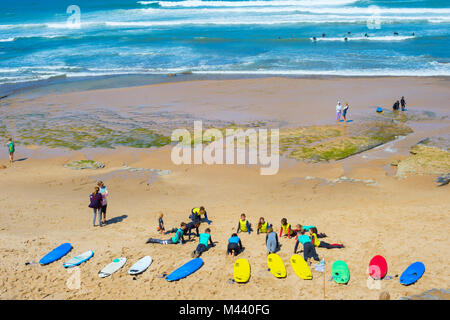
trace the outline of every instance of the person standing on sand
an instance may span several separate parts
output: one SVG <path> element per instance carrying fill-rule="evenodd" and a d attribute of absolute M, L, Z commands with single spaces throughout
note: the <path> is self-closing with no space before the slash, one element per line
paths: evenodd
<path fill-rule="evenodd" d="M 99 191 L 102 196 L 102 200 L 101 215 L 102 216 L 101 223 L 105 225 L 106 225 L 106 219 L 107 201 L 108 191 L 106 187 L 102 181 L 99 181 L 98 183 Z"/>
<path fill-rule="evenodd" d="M 90 202 L 89 207 L 93 209 L 94 216 L 93 217 L 93 225 L 95 228 L 95 222 L 97 214 L 98 214 L 99 219 L 99 224 L 100 228 L 102 226 L 101 221 L 101 217 L 102 199 L 102 195 L 99 191 L 99 187 L 95 187 L 94 191 L 90 196 Z"/>
<path fill-rule="evenodd" d="M 401 110 L 404 111 L 406 110 L 406 102 L 404 97 L 403 95 L 400 101 L 401 106 Z"/>
<path fill-rule="evenodd" d="M 336 121 L 338 122 L 341 118 L 341 113 L 342 107 L 339 101 L 338 100 L 338 104 L 336 106 Z"/>
<path fill-rule="evenodd" d="M 348 102 L 346 102 L 342 112 L 342 117 L 345 122 L 347 120 L 346 117 L 349 106 Z"/>
<path fill-rule="evenodd" d="M 13 143 L 12 138 L 9 138 L 7 146 L 8 146 L 9 156 L 10 161 L 10 165 L 12 165 L 14 161 L 14 156 L 15 148 L 14 141 Z"/>

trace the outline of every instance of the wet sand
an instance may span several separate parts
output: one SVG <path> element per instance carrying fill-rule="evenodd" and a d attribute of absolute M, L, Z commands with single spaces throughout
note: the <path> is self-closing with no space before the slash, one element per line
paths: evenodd
<path fill-rule="evenodd" d="M 95 113 L 107 109 L 118 113 L 127 120 L 149 116 L 158 124 L 153 112 L 164 115 L 164 124 L 171 128 L 172 123 L 190 125 L 193 119 L 203 119 L 212 123 L 265 121 L 270 125 L 291 126 L 334 123 L 336 99 L 350 104 L 349 116 L 356 121 L 370 115 L 376 106 L 391 107 L 394 100 L 405 94 L 409 110 L 429 110 L 439 115 L 438 119 L 407 122 L 416 131 L 405 138 L 339 161 L 311 164 L 282 159 L 279 174 L 261 177 L 258 166 L 230 165 L 174 165 L 170 160 L 170 146 L 147 149 L 120 147 L 113 150 L 94 149 L 74 151 L 18 146 L 16 156 L 25 160 L 15 162 L 13 167 L 0 170 L 0 207 L 0 299 L 353 299 L 377 299 L 381 291 L 388 291 L 393 300 L 435 288 L 448 288 L 449 226 L 450 200 L 447 187 L 437 187 L 433 175 L 409 175 L 403 179 L 396 178 L 390 163 L 394 160 L 406 157 L 410 147 L 425 137 L 450 132 L 448 78 L 356 78 L 310 79 L 265 78 L 259 79 L 195 81 L 116 89 L 108 89 L 49 95 L 28 100 L 26 94 L 8 97 L 2 113 L 19 115 L 35 111 Z M 347 248 L 329 250 L 318 247 L 317 252 L 326 262 L 325 282 L 322 273 L 313 271 L 313 281 L 297 278 L 288 262 L 296 240 L 281 239 L 281 256 L 287 268 L 288 278 L 278 280 L 267 271 L 264 235 L 240 234 L 245 250 L 240 257 L 249 259 L 252 270 L 250 281 L 242 285 L 227 283 L 232 276 L 234 258 L 225 256 L 227 239 L 235 230 L 241 212 L 246 213 L 254 228 L 259 217 L 264 217 L 279 231 L 281 218 L 286 217 L 291 224 L 315 225 L 329 236 L 323 240 L 332 243 L 344 243 Z M 170 246 L 144 243 L 150 237 L 159 237 L 156 230 L 158 213 L 163 211 L 166 227 L 172 228 L 187 220 L 192 207 L 204 204 L 211 220 L 212 238 L 218 245 L 202 255 L 205 263 L 199 271 L 185 279 L 171 283 L 156 276 L 173 271 L 188 260 L 198 241 Z M 376 254 L 386 256 L 389 276 L 399 275 L 412 262 L 423 261 L 427 271 L 416 284 L 408 287 L 400 285 L 397 278 L 379 281 L 380 288 L 368 284 L 368 262 Z M 108 217 L 114 222 L 102 228 L 92 227 L 92 213 L 88 206 L 88 197 L 98 179 L 103 179 L 109 190 Z M 94 258 L 80 266 L 81 284 L 80 289 L 70 289 L 66 282 L 71 275 L 60 265 L 71 257 L 90 249 L 94 250 Z M 47 252 L 64 242 L 71 242 L 74 248 L 64 259 L 47 266 L 25 265 L 26 262 L 36 262 Z M 350 269 L 350 282 L 344 286 L 330 282 L 332 262 L 345 259 Z M 72 170 L 62 167 L 67 161 L 86 158 L 102 162 L 107 167 L 97 170 Z M 146 174 L 136 175 L 117 172 L 124 165 L 137 168 L 170 169 L 171 174 L 152 179 Z M 108 278 L 100 279 L 96 274 L 110 261 L 123 256 L 129 258 L 123 269 Z M 126 272 L 132 264 L 147 254 L 155 260 L 148 270 L 135 280 Z M 332 182 L 342 176 L 363 181 Z M 5 149 L 1 154 L 0 164 L 8 166 Z M 200 232 L 207 227 L 202 223 Z"/>

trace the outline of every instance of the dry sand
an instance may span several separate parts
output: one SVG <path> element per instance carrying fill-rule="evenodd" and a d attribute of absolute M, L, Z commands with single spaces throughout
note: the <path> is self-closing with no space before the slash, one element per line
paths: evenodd
<path fill-rule="evenodd" d="M 388 165 L 394 160 L 405 157 L 405 150 L 428 134 L 450 131 L 448 119 L 429 122 L 404 140 L 337 162 L 310 164 L 284 160 L 277 176 L 261 176 L 257 166 L 186 165 L 176 166 L 170 161 L 170 147 L 147 150 L 121 147 L 111 151 L 86 150 L 66 152 L 45 149 L 17 147 L 17 158 L 28 158 L 0 171 L 0 299 L 360 299 L 378 299 L 380 292 L 387 291 L 393 300 L 435 288 L 449 289 L 449 238 L 450 200 L 448 187 L 437 187 L 433 175 L 410 175 L 402 179 L 396 178 Z M 58 102 L 66 108 L 94 108 L 105 105 L 119 109 L 126 105 L 135 106 L 150 100 L 155 107 L 172 112 L 186 113 L 193 117 L 212 119 L 277 120 L 300 124 L 333 122 L 335 99 L 349 99 L 353 114 L 362 114 L 373 105 L 391 106 L 394 93 L 407 96 L 409 109 L 431 109 L 442 114 L 449 111 L 448 79 L 419 78 L 353 79 L 268 79 L 187 82 L 46 96 L 34 100 L 33 106 L 27 105 L 24 97 L 12 97 L 10 108 L 42 108 Z M 259 217 L 265 217 L 279 231 L 281 218 L 286 217 L 291 224 L 315 225 L 328 235 L 327 242 L 343 242 L 347 248 L 330 250 L 318 248 L 318 255 L 326 261 L 325 282 L 322 273 L 313 271 L 314 280 L 306 281 L 295 276 L 289 262 L 296 240 L 281 239 L 282 248 L 280 254 L 287 267 L 288 278 L 278 280 L 267 271 L 264 235 L 240 234 L 245 250 L 239 257 L 250 259 L 252 274 L 248 284 L 230 284 L 234 259 L 225 255 L 227 239 L 235 229 L 241 212 L 245 213 L 254 227 Z M 159 237 L 156 230 L 158 213 L 163 211 L 166 227 L 171 228 L 188 219 L 191 207 L 204 205 L 211 220 L 212 238 L 218 245 L 202 255 L 205 263 L 201 269 L 186 279 L 171 283 L 156 276 L 173 271 L 188 260 L 198 241 L 177 245 L 144 244 L 148 237 Z M 400 285 L 397 278 L 380 281 L 377 289 L 368 284 L 368 262 L 376 254 L 384 255 L 388 262 L 388 275 L 399 275 L 413 261 L 423 261 L 427 271 L 417 283 L 409 287 Z M 102 228 L 92 227 L 92 211 L 88 207 L 88 197 L 98 179 L 103 179 L 109 190 L 108 219 L 123 218 Z M 60 265 L 72 256 L 93 249 L 95 257 L 80 266 L 81 284 L 80 289 L 70 289 L 66 283 L 71 274 Z M 24 264 L 38 261 L 44 254 L 64 242 L 70 242 L 75 248 L 62 260 L 46 266 Z M 172 173 L 147 184 L 148 176 L 113 172 L 125 165 L 138 168 L 170 169 Z M 338 259 L 347 261 L 351 276 L 350 282 L 343 286 L 329 281 L 332 263 Z M 97 170 L 72 170 L 62 167 L 67 161 L 87 158 L 102 162 L 107 167 Z M 112 260 L 124 256 L 129 259 L 125 267 L 110 277 L 101 280 L 96 273 Z M 135 280 L 126 272 L 132 264 L 147 254 L 155 260 L 148 270 Z M 351 178 L 376 181 L 375 186 L 357 182 L 327 183 L 310 177 L 332 180 L 344 176 Z M 0 164 L 8 166 L 6 153 L 2 151 Z M 207 227 L 202 223 L 200 232 Z"/>

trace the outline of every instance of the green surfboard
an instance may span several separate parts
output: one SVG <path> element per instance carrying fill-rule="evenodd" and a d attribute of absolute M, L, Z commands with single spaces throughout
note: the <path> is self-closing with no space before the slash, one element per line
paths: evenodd
<path fill-rule="evenodd" d="M 345 284 L 349 282 L 350 276 L 349 270 L 347 265 L 345 261 L 339 260 L 338 260 L 333 263 L 332 268 L 332 276 L 335 282 L 339 284 Z"/>

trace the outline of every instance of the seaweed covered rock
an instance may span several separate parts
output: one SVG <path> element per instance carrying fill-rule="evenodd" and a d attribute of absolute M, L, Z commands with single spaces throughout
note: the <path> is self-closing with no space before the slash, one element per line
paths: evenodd
<path fill-rule="evenodd" d="M 407 158 L 398 162 L 397 165 L 397 176 L 404 177 L 407 173 L 418 174 L 428 174 L 447 175 L 450 171 L 450 150 L 448 136 L 442 136 L 438 137 L 434 137 L 425 139 L 412 147 L 410 151 L 411 155 Z M 441 183 L 445 182 L 445 177 L 443 177 L 443 181 Z"/>
<path fill-rule="evenodd" d="M 69 168 L 74 170 L 91 169 L 98 169 L 103 168 L 106 166 L 105 165 L 99 162 L 91 160 L 75 160 L 77 161 L 72 161 L 68 163 L 65 164 L 64 167 Z"/>

